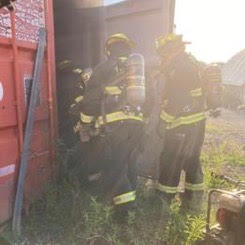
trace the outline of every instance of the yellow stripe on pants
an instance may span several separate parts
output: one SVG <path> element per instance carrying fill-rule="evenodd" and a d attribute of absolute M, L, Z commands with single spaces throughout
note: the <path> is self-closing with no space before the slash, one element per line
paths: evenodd
<path fill-rule="evenodd" d="M 121 195 L 117 196 L 113 198 L 114 204 L 117 205 L 123 204 L 137 200 L 136 199 L 136 191 L 130 191 L 132 192 L 125 193 Z"/>
<path fill-rule="evenodd" d="M 178 187 L 166 186 L 159 183 L 158 182 L 156 189 L 159 191 L 164 192 L 168 194 L 176 194 L 178 190 Z"/>
<path fill-rule="evenodd" d="M 185 189 L 191 191 L 203 191 L 204 189 L 204 183 L 194 184 L 186 182 L 185 185 Z"/>

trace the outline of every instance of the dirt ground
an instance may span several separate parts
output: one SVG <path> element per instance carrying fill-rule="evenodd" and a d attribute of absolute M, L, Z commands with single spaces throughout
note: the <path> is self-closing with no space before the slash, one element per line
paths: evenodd
<path fill-rule="evenodd" d="M 216 155 L 220 154 L 224 156 L 227 155 L 227 157 L 224 157 L 224 161 L 221 167 L 222 173 L 231 177 L 238 178 L 245 180 L 245 112 L 236 112 L 225 110 L 223 110 L 221 116 L 217 118 L 209 118 L 207 121 L 206 135 L 205 142 L 203 149 L 204 154 L 211 151 L 211 150 L 216 151 Z M 232 161 L 236 163 L 232 165 Z"/>
<path fill-rule="evenodd" d="M 223 131 L 221 135 L 217 134 L 216 137 L 217 137 L 224 140 L 224 139 L 233 140 L 239 144 L 244 145 L 245 143 L 245 113 L 240 112 L 234 112 L 226 110 L 223 110 L 221 116 L 217 118 L 212 118 L 208 119 L 208 124 L 207 129 L 209 129 L 210 125 L 214 125 L 218 131 Z M 207 131 L 207 137 L 209 136 L 210 132 L 211 131 Z"/>

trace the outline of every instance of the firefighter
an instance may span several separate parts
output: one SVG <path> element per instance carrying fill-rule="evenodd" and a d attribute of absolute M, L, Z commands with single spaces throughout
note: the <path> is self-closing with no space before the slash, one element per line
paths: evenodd
<path fill-rule="evenodd" d="M 165 78 L 165 88 L 163 92 L 162 109 L 160 115 L 160 133 L 164 134 L 165 139 L 164 149 L 160 158 L 160 171 L 159 180 L 157 186 L 157 190 L 169 201 L 174 197 L 177 192 L 182 170 L 185 170 L 185 191 L 183 197 L 182 203 L 188 207 L 194 207 L 194 202 L 200 203 L 204 188 L 202 167 L 200 161 L 200 156 L 205 134 L 205 93 L 202 79 L 200 75 L 200 70 L 198 62 L 190 55 L 185 52 L 185 42 L 182 41 L 182 36 L 174 34 L 167 34 L 169 35 L 159 37 L 156 41 L 156 49 L 161 59 L 161 64 L 160 69 Z"/>
<path fill-rule="evenodd" d="M 79 105 L 80 119 L 74 130 L 80 135 L 81 140 L 86 146 L 86 150 L 82 156 L 87 166 L 88 176 L 96 176 L 99 182 L 97 191 L 103 196 L 112 200 L 117 210 L 123 213 L 128 211 L 130 208 L 135 206 L 136 194 L 136 183 L 137 179 L 135 162 L 132 158 L 132 154 L 135 150 L 138 141 L 140 140 L 143 117 L 140 106 L 133 106 L 128 103 L 125 78 L 128 57 L 131 55 L 134 44 L 126 35 L 119 33 L 110 36 L 107 40 L 105 46 L 105 50 L 108 60 L 94 68 L 91 78 L 88 82 Z"/>

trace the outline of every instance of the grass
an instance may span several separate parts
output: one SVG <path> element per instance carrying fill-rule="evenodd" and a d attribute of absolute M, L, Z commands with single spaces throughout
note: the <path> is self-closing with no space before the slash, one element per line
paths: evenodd
<path fill-rule="evenodd" d="M 203 216 L 191 216 L 181 211 L 179 199 L 174 200 L 170 207 L 166 203 L 159 195 L 152 191 L 143 189 L 140 185 L 138 193 L 138 208 L 130 212 L 127 219 L 120 219 L 115 214 L 112 206 L 97 199 L 89 194 L 85 190 L 80 190 L 78 195 L 77 191 L 67 180 L 57 185 L 51 185 L 47 186 L 43 199 L 33 203 L 30 211 L 30 215 L 24 221 L 24 229 L 25 239 L 21 239 L 14 244 L 32 245 L 33 244 L 58 244 L 62 245 L 73 244 L 113 244 L 118 245 L 122 244 L 143 245 L 155 244 L 178 245 L 187 245 L 191 244 L 202 235 L 199 231 L 202 231 L 204 220 Z M 14 243 L 10 236 L 8 238 L 13 245 Z"/>
<path fill-rule="evenodd" d="M 114 244 L 117 245 L 125 244 L 134 245 L 190 245 L 203 236 L 202 232 L 205 225 L 205 213 L 195 216 L 185 212 L 181 209 L 179 197 L 175 199 L 170 206 L 156 193 L 150 189 L 145 188 L 144 181 L 139 185 L 137 195 L 137 209 L 130 212 L 128 218 L 123 220 L 116 216 L 113 207 L 108 203 L 103 202 L 75 184 L 70 178 L 64 177 L 69 168 L 66 154 L 71 154 L 73 153 L 62 148 L 63 156 L 62 176 L 57 183 L 46 186 L 46 190 L 42 199 L 34 202 L 31 206 L 30 214 L 24 221 L 24 239 L 15 242 L 8 231 L 4 233 L 5 238 L 11 242 L 8 244 L 27 245 L 38 244 L 63 245 L 72 244 L 77 245 L 83 244 L 94 245 Z M 216 125 L 209 124 L 207 128 L 208 139 L 206 140 L 204 149 L 201 158 L 204 169 L 205 182 L 207 187 L 206 192 L 211 188 L 231 189 L 235 187 L 223 179 L 213 175 L 213 172 L 243 179 L 244 181 L 245 177 L 240 173 L 244 172 L 245 164 L 245 155 L 243 146 L 236 142 L 230 140 L 220 142 L 215 139 L 228 133 Z"/>
<path fill-rule="evenodd" d="M 224 133 L 223 128 L 218 126 L 218 125 L 210 123 L 207 123 L 206 126 L 206 132 L 207 132 L 211 134 L 222 134 Z"/>
<path fill-rule="evenodd" d="M 207 127 L 207 135 L 205 144 L 201 159 L 204 169 L 205 177 L 205 181 L 208 188 L 223 188 L 230 189 L 232 186 L 226 181 L 217 177 L 213 176 L 213 172 L 219 175 L 226 175 L 229 177 L 235 178 L 237 180 L 245 180 L 245 153 L 244 142 L 236 139 L 231 139 L 230 135 L 235 129 L 230 128 L 230 125 L 221 127 L 217 126 L 219 125 L 209 123 Z M 219 129 L 222 129 L 222 132 L 220 133 Z M 217 140 L 222 137 L 221 141 Z"/>
<path fill-rule="evenodd" d="M 218 175 L 231 177 L 237 180 L 245 180 L 245 172 L 244 174 L 245 166 L 245 154 L 238 145 L 233 142 L 224 142 L 218 146 L 214 144 L 210 145 L 209 150 L 203 152 L 202 157 L 201 157 L 204 168 L 205 181 L 207 188 L 216 188 L 231 189 L 232 185 L 223 179 L 214 175 Z"/>
<path fill-rule="evenodd" d="M 219 176 L 225 176 L 230 177 L 238 181 L 238 180 L 245 181 L 245 154 L 244 141 L 242 143 L 239 136 L 243 133 L 238 128 L 234 128 L 231 124 L 224 124 L 220 125 L 213 123 L 209 122 L 207 125 L 206 138 L 201 158 L 204 171 L 204 177 L 206 188 L 206 192 L 210 189 L 216 188 L 220 189 L 231 190 L 237 187 Z M 211 214 L 211 221 L 213 225 L 216 221 L 216 217 L 217 204 L 218 203 L 214 202 L 214 208 Z M 235 135 L 239 137 L 234 137 L 234 132 L 236 133 Z"/>

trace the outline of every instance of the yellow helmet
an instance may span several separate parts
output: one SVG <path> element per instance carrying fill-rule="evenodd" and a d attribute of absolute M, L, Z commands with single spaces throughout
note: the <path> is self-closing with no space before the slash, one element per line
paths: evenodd
<path fill-rule="evenodd" d="M 169 33 L 171 34 L 168 34 L 164 36 L 163 35 L 159 37 L 155 40 L 155 46 L 157 51 L 160 51 L 166 44 L 170 42 L 174 42 L 182 44 L 186 44 L 182 41 L 182 35 L 178 35 L 173 33 Z"/>
<path fill-rule="evenodd" d="M 122 33 L 117 33 L 115 34 L 114 34 L 108 37 L 107 41 L 106 39 L 105 48 L 105 52 L 109 57 L 110 55 L 110 49 L 109 47 L 113 44 L 118 42 L 122 42 L 126 43 L 130 48 L 131 46 L 131 48 L 135 46 L 135 43 L 129 38 L 124 34 Z"/>

